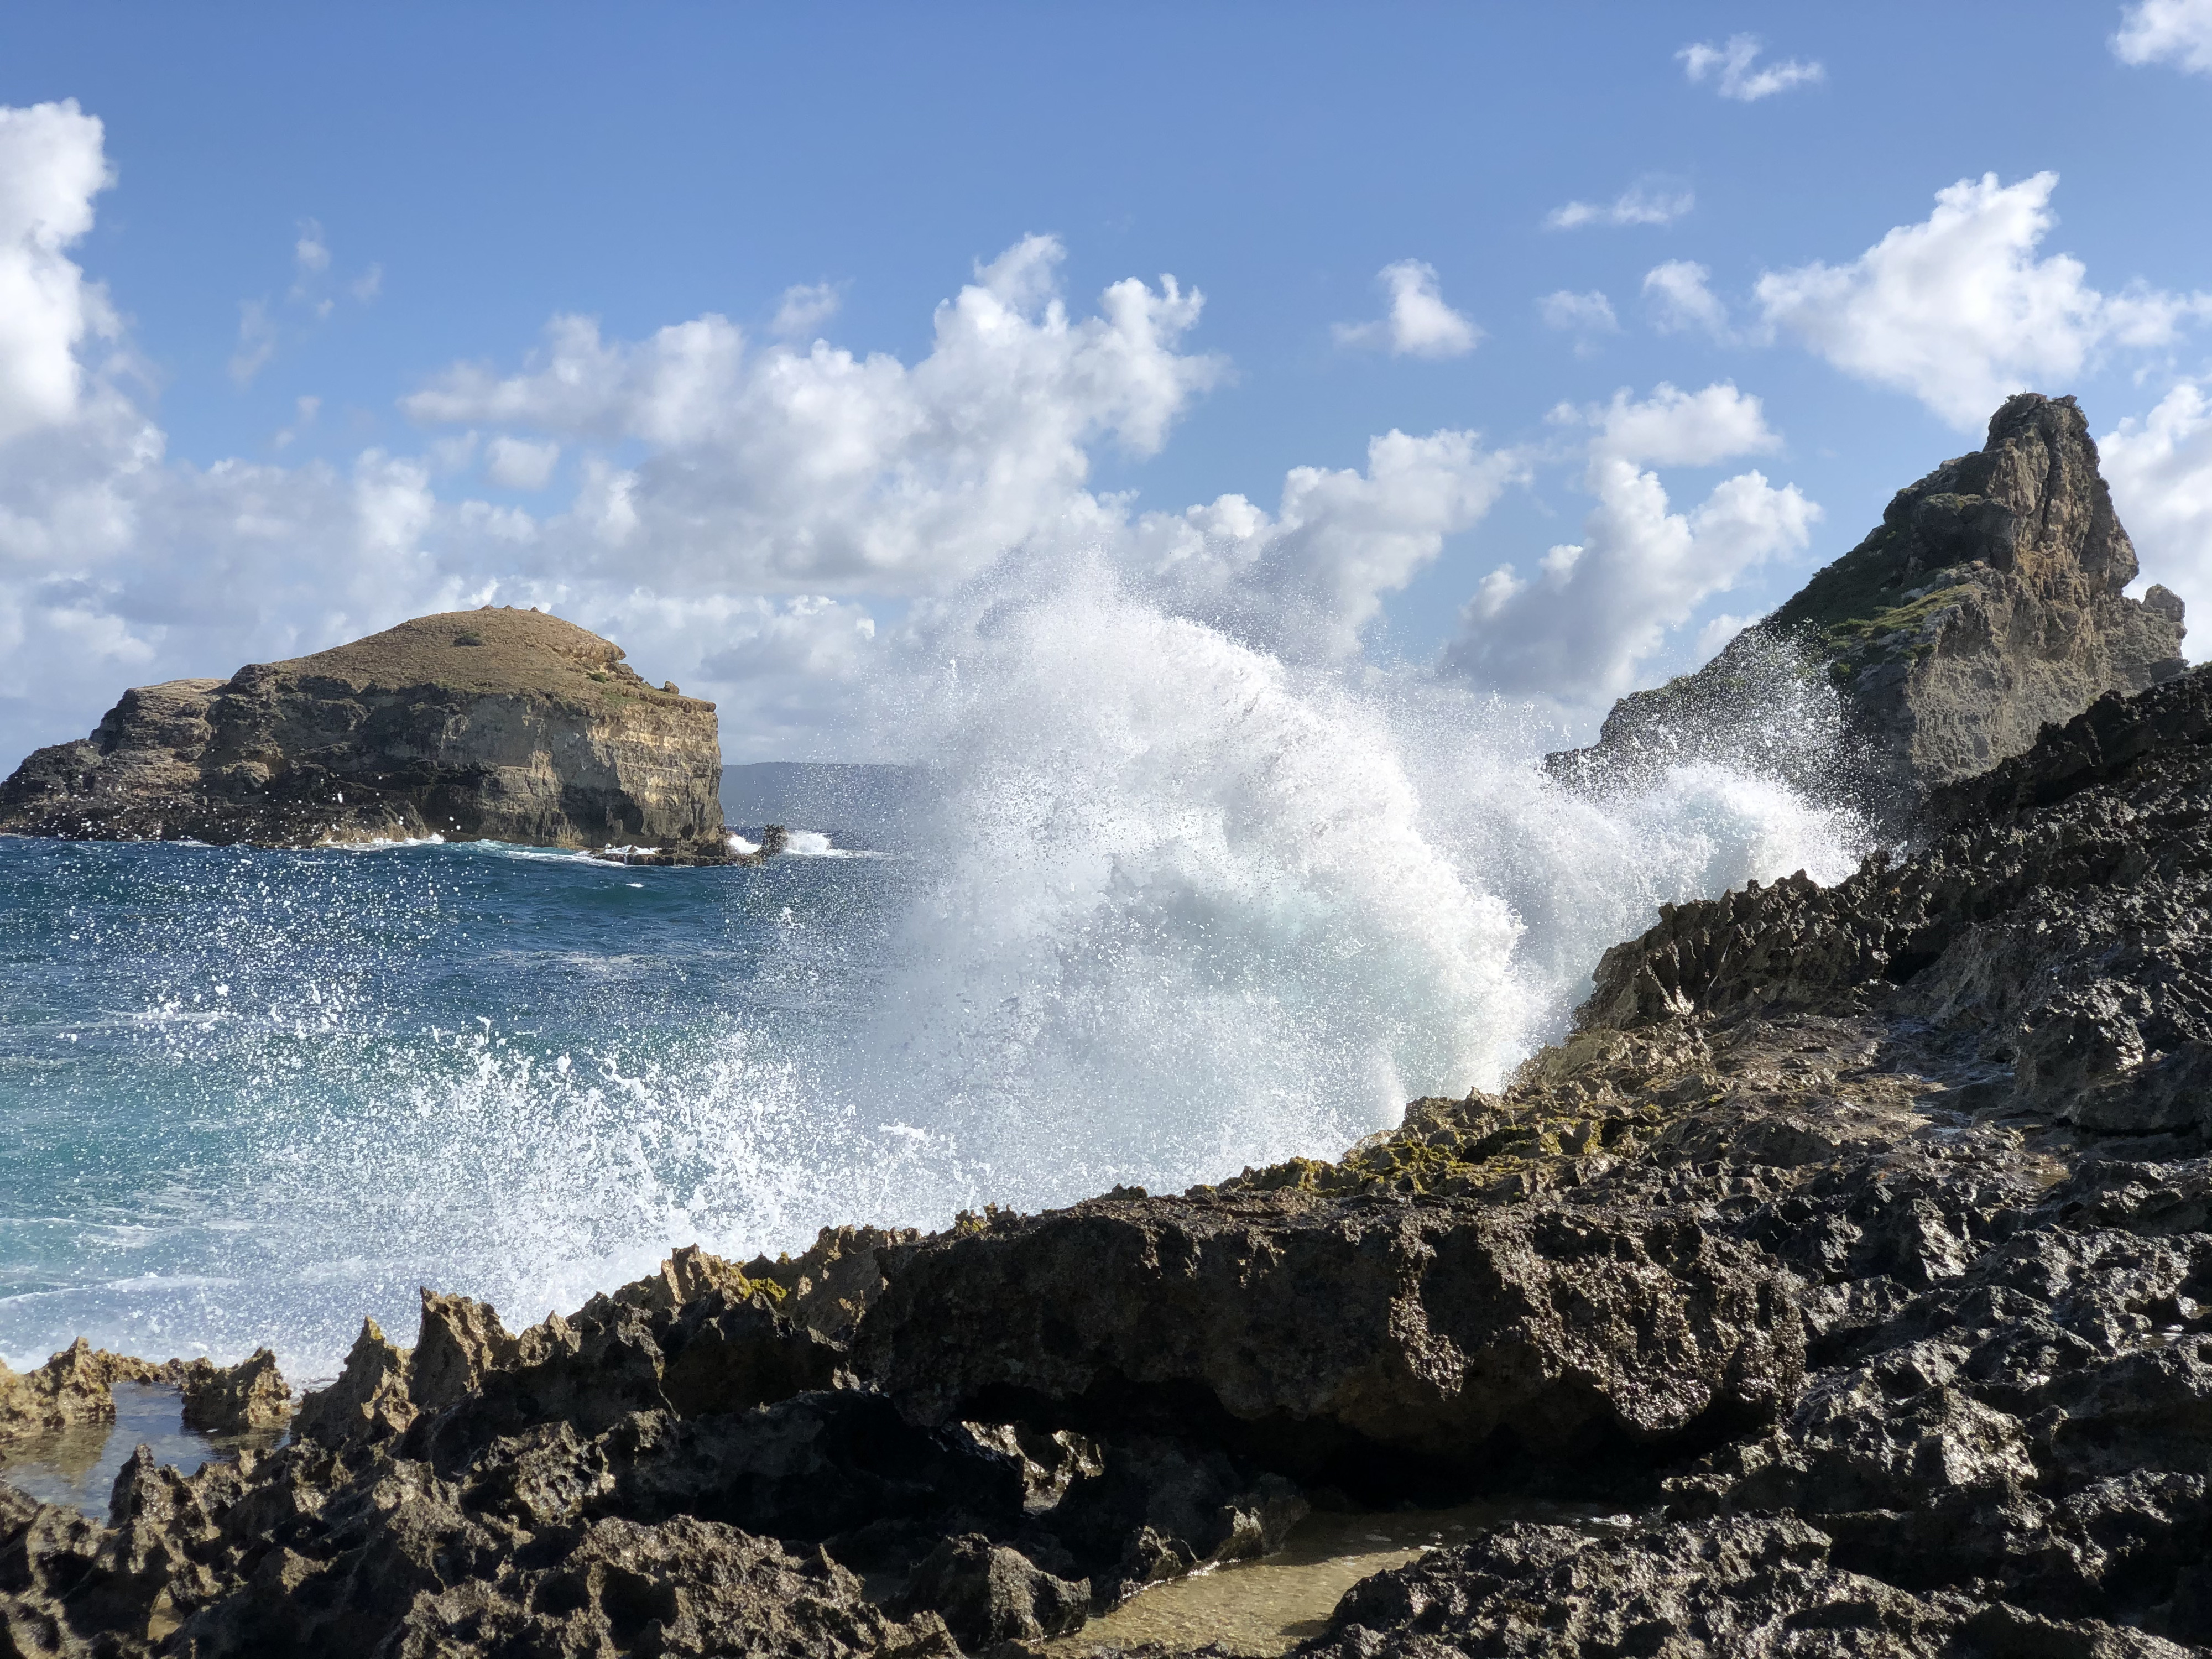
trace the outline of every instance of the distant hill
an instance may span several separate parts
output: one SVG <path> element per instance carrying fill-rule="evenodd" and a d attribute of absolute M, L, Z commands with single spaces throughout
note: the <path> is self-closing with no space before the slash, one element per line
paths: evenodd
<path fill-rule="evenodd" d="M 643 681 L 612 641 L 535 610 L 489 607 L 429 616 L 310 656 L 243 667 L 228 679 L 191 678 L 128 690 L 89 737 L 38 750 L 0 787 L 0 831 L 75 839 L 180 839 L 285 846 L 389 838 L 490 839 L 562 847 L 682 844 L 701 857 L 726 856 L 716 787 L 720 757 L 716 706 Z"/>

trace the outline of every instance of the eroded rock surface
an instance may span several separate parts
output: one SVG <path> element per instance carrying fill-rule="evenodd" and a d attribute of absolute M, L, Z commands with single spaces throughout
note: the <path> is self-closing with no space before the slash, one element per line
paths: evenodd
<path fill-rule="evenodd" d="M 665 863 L 728 861 L 719 791 L 720 758 L 714 705 L 642 681 L 615 645 L 573 624 L 533 611 L 489 608 L 417 618 L 381 634 L 304 658 L 242 668 L 228 680 L 190 679 L 128 690 L 88 738 L 38 750 L 0 787 L 0 831 L 82 839 L 181 839 L 286 846 L 434 836 L 580 848 L 641 845 L 665 850 Z"/>
<path fill-rule="evenodd" d="M 1550 757 L 1556 773 L 1594 780 L 1639 776 L 1683 758 L 1717 750 L 1902 819 L 1931 788 L 1971 776 L 2029 748 L 2045 723 L 2064 722 L 2106 692 L 2132 694 L 2182 672 L 2183 603 L 2156 585 L 2139 601 L 2123 593 L 2139 569 L 2133 548 L 2112 507 L 2085 418 L 2072 398 L 2020 393 L 1995 412 L 1983 449 L 1946 463 L 1893 499 L 1878 528 L 1699 671 L 1617 703 L 1594 747 Z M 1793 729 L 1818 724 L 1817 690 L 1837 693 L 1835 727 L 1814 744 L 1774 744 L 1777 701 L 1801 704 Z"/>

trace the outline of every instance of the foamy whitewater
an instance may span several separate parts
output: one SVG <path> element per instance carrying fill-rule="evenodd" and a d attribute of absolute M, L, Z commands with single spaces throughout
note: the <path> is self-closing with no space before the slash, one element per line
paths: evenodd
<path fill-rule="evenodd" d="M 921 625 L 875 736 L 931 768 L 896 837 L 871 847 L 834 822 L 801 826 L 793 852 L 758 869 L 635 870 L 530 848 L 447 844 L 310 853 L 0 840 L 0 1355 L 31 1363 L 74 1337 L 155 1357 L 274 1347 L 294 1376 L 329 1375 L 366 1313 L 404 1335 L 420 1284 L 489 1297 L 517 1327 L 643 1272 L 678 1243 L 737 1256 L 800 1247 L 830 1222 L 938 1224 L 985 1201 L 1035 1210 L 1126 1182 L 1169 1190 L 1297 1153 L 1334 1156 L 1420 1095 L 1492 1085 L 1565 1024 L 1603 948 L 1648 926 L 1658 904 L 1797 870 L 1837 880 L 1863 850 L 1860 826 L 1758 777 L 1712 766 L 1679 768 L 1634 797 L 1600 803 L 1559 790 L 1537 763 L 1564 734 L 1538 717 L 1408 673 L 1285 660 L 1093 577 Z"/>

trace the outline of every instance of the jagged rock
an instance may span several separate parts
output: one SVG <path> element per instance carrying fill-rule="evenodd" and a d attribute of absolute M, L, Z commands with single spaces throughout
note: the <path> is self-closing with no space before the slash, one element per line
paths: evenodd
<path fill-rule="evenodd" d="M 181 1378 L 182 1418 L 185 1426 L 207 1433 L 226 1435 L 281 1426 L 292 1415 L 291 1389 L 283 1376 L 272 1352 L 264 1347 L 234 1366 L 221 1369 L 202 1361 Z"/>
<path fill-rule="evenodd" d="M 410 1355 L 389 1341 L 374 1320 L 366 1318 L 339 1377 L 324 1389 L 310 1392 L 301 1400 L 294 1430 L 301 1437 L 333 1448 L 356 1438 L 381 1439 L 404 1432 L 416 1415 L 410 1394 Z"/>
<path fill-rule="evenodd" d="M 1915 807 L 1929 789 L 1969 776 L 2028 748 L 2045 723 L 2064 722 L 2106 692 L 2134 693 L 2182 672 L 2183 602 L 2155 585 L 2140 602 L 2123 594 L 2139 567 L 2112 507 L 2086 421 L 2072 398 L 2019 393 L 1995 412 L 1984 449 L 1944 465 L 1893 498 L 1879 528 L 1697 672 L 1617 703 L 1593 748 L 1550 757 L 1555 774 L 1594 781 L 1640 774 L 1689 757 L 1717 752 L 1892 815 Z M 1807 685 L 1836 688 L 1841 729 L 1778 747 L 1777 728 L 1819 724 L 1824 713 Z M 1791 720 L 1777 720 L 1784 702 L 1802 704 Z"/>
<path fill-rule="evenodd" d="M 765 1659 L 957 1658 L 959 1651 L 941 1622 L 925 1612 L 897 1622 L 863 1598 L 860 1581 L 824 1554 L 799 1553 L 714 1523 L 681 1518 L 652 1528 L 611 1517 L 594 1522 L 560 1559 L 419 1596 L 387 1650 L 398 1659 L 469 1653 L 527 1653 L 551 1659 L 597 1659 L 606 1653 L 647 1652 L 677 1659 L 738 1654 Z"/>
<path fill-rule="evenodd" d="M 1517 1456 L 1589 1455 L 1612 1445 L 1660 1443 L 1712 1420 L 1753 1420 L 1796 1395 L 1803 1344 L 1786 1285 L 1754 1253 L 1657 1212 L 1505 1213 L 1477 1203 L 1404 1204 L 1386 1190 L 1335 1196 L 1290 1188 L 1218 1197 L 1096 1199 L 1039 1218 L 1007 1216 L 884 1254 L 890 1285 L 860 1328 L 858 1369 L 927 1423 L 981 1414 L 981 1403 L 1006 1396 L 1076 1410 L 1103 1394 L 1202 1400 L 1220 1416 L 1208 1431 L 1311 1479 L 1345 1460 L 1420 1458 L 1438 1468 Z"/>
<path fill-rule="evenodd" d="M 2166 1136 L 2170 1146 L 2203 1148 L 2212 1128 L 2203 1082 L 2212 1064 L 2212 987 L 2206 982 L 2212 830 L 2212 672 L 2199 670 L 2129 701 L 2108 696 L 1986 778 L 1935 794 L 1929 808 L 1942 837 L 1901 866 L 1880 858 L 1832 890 L 1799 877 L 1705 902 L 1666 908 L 1653 930 L 1606 953 L 1581 1018 L 1588 1026 L 1631 1026 L 1656 1019 L 1897 1002 L 1898 1011 L 1969 1036 L 1983 1065 L 1982 1105 L 2008 1103 L 2094 1133 Z"/>
<path fill-rule="evenodd" d="M 1041 1571 L 1017 1549 L 994 1544 L 980 1534 L 945 1539 L 914 1571 L 893 1610 L 907 1616 L 925 1609 L 940 1614 L 947 1628 L 964 1648 L 977 1649 L 1001 1642 L 1036 1640 L 1080 1627 L 1088 1614 L 1091 1591 L 1087 1580 L 1072 1583 Z"/>
<path fill-rule="evenodd" d="M 671 863 L 729 861 L 719 797 L 720 756 L 714 705 L 650 687 L 623 663 L 620 648 L 574 625 L 530 610 L 486 609 L 417 618 L 373 636 L 304 658 L 242 668 L 228 680 L 189 679 L 128 690 L 89 738 L 37 750 L 0 787 L 0 831 L 90 839 L 179 839 L 283 845 L 434 836 L 574 847 L 662 845 Z"/>
<path fill-rule="evenodd" d="M 1919 1595 L 1836 1566 L 1825 1534 L 1791 1519 L 1746 1519 L 1670 1526 L 1592 1539 L 1566 1528 L 1520 1524 L 1360 1583 L 1339 1603 L 1329 1635 L 1298 1650 L 1311 1659 L 1437 1659 L 1472 1654 L 1574 1659 L 1594 1653 L 1726 1656 L 1881 1655 L 1903 1659 L 1967 1659 L 1967 1656 L 2063 1656 L 2069 1659 L 2180 1659 L 2185 1650 L 2154 1637 L 2094 1621 L 2057 1621 L 1951 1590 Z"/>

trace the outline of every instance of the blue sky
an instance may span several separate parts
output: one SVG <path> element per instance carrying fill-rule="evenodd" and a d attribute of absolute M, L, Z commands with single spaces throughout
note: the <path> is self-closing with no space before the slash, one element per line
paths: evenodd
<path fill-rule="evenodd" d="M 642 671 L 721 700 L 729 758 L 840 757 L 866 748 L 852 711 L 923 611 L 993 589 L 999 555 L 1056 543 L 1103 554 L 1155 603 L 1297 662 L 1383 662 L 1458 677 L 1587 722 L 1616 691 L 1675 672 L 1858 539 L 1893 490 L 1977 441 L 1978 420 L 2010 386 L 2081 395 L 2151 579 L 2212 606 L 2211 223 L 2197 178 L 2212 141 L 2212 0 L 2142 6 L 872 6 L 16 8 L 0 26 L 0 103 L 25 112 L 65 100 L 98 123 L 18 120 L 0 143 L 0 229 L 46 295 L 73 282 L 81 299 L 0 346 L 0 761 L 87 729 L 124 684 L 295 654 L 448 604 L 538 601 L 623 639 Z M 1148 342 L 1054 336 L 1048 290 L 1079 333 L 1112 283 L 1149 284 Z M 935 308 L 1033 237 L 1000 275 L 996 313 L 949 356 Z M 817 336 L 854 359 L 799 382 Z M 1184 513 L 1236 495 L 1265 518 Z M 1370 441 L 1395 430 L 1419 447 L 1371 459 Z"/>

